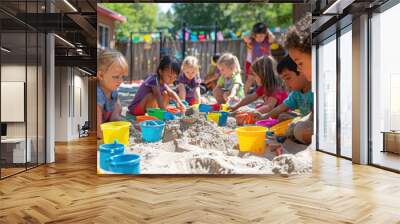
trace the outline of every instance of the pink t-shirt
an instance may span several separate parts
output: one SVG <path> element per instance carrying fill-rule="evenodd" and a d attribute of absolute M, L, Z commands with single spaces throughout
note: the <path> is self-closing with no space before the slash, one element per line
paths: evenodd
<path fill-rule="evenodd" d="M 288 91 L 278 90 L 269 95 L 265 95 L 265 88 L 261 86 L 256 89 L 256 93 L 258 97 L 266 96 L 269 97 L 273 97 L 277 99 L 275 106 L 276 107 L 283 103 L 283 102 L 288 96 Z M 264 100 L 265 102 L 265 99 Z"/>

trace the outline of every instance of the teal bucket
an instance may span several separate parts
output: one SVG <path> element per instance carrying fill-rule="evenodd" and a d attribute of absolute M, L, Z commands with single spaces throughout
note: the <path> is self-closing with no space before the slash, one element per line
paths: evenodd
<path fill-rule="evenodd" d="M 142 140 L 145 142 L 157 142 L 161 140 L 164 133 L 165 122 L 155 120 L 157 121 L 145 121 L 140 123 L 141 128 L 142 132 Z"/>
<path fill-rule="evenodd" d="M 110 171 L 117 174 L 140 174 L 140 155 L 136 154 L 123 154 L 115 156 L 114 156 L 110 158 Z"/>
<path fill-rule="evenodd" d="M 218 125 L 221 126 L 226 126 L 229 113 L 227 112 L 221 111 L 219 112 L 220 114 Z"/>
<path fill-rule="evenodd" d="M 109 171 L 110 169 L 109 164 L 110 166 L 109 161 L 110 157 L 121 154 L 124 152 L 124 146 L 123 144 L 119 144 L 116 140 L 114 143 L 110 144 L 103 144 L 99 146 L 99 149 L 100 153 L 99 154 L 100 168 L 104 170 Z"/>

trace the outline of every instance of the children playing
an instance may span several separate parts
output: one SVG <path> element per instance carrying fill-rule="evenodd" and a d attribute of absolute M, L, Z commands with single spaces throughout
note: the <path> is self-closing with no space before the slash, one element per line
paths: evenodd
<path fill-rule="evenodd" d="M 179 82 L 178 86 L 178 90 L 179 96 L 182 100 L 186 100 L 190 106 L 191 105 L 200 103 L 200 85 L 201 81 L 199 75 L 200 71 L 200 67 L 198 61 L 198 59 L 192 56 L 187 56 L 182 63 L 182 74 L 179 75 L 178 82 Z"/>
<path fill-rule="evenodd" d="M 229 103 L 231 101 L 237 101 L 244 97 L 243 83 L 242 81 L 240 71 L 241 73 L 240 65 L 237 57 L 230 53 L 224 53 L 217 62 L 217 66 L 221 74 L 217 82 L 217 86 L 213 89 L 213 94 L 219 104 Z"/>
<path fill-rule="evenodd" d="M 294 113 L 283 113 L 288 111 L 289 109 L 293 111 L 299 108 L 300 112 L 300 116 L 304 116 L 308 114 L 312 111 L 313 107 L 313 94 L 311 91 L 311 83 L 304 76 L 300 75 L 297 70 L 297 66 L 289 56 L 287 56 L 282 60 L 280 61 L 277 68 L 278 72 L 284 81 L 286 85 L 291 91 L 287 99 L 281 104 L 268 113 L 262 115 L 259 113 L 256 114 L 256 119 L 259 120 L 265 119 L 270 117 L 277 118 L 282 121 L 288 119 L 293 118 L 298 115 Z M 294 128 L 294 137 L 302 143 L 307 144 L 311 143 L 312 128 L 309 124 L 297 123 Z"/>
<path fill-rule="evenodd" d="M 128 109 L 131 114 L 136 116 L 141 115 L 145 115 L 147 108 L 159 108 L 165 110 L 169 104 L 170 98 L 176 102 L 178 107 L 183 110 L 185 109 L 185 105 L 182 102 L 179 97 L 169 86 L 175 81 L 177 76 L 180 72 L 180 67 L 179 63 L 175 60 L 168 56 L 164 56 L 160 61 L 160 63 L 157 69 L 156 74 L 149 75 L 143 82 L 140 86 L 133 100 L 129 106 Z"/>
<path fill-rule="evenodd" d="M 271 55 L 270 44 L 275 41 L 273 34 L 269 31 L 267 25 L 264 23 L 257 23 L 253 25 L 250 37 L 246 36 L 243 39 L 246 44 L 247 48 L 247 54 L 245 67 L 246 81 L 244 89 L 244 93 L 247 94 L 254 82 L 254 78 L 250 76 L 250 67 L 253 62 L 258 58 L 267 55 Z"/>
<path fill-rule="evenodd" d="M 264 101 L 264 104 L 256 109 L 257 112 L 261 113 L 266 113 L 270 111 L 278 105 L 279 105 L 287 98 L 288 94 L 286 90 L 283 82 L 276 72 L 276 61 L 270 56 L 264 56 L 257 59 L 251 66 L 249 75 L 253 77 L 259 87 L 257 88 L 256 92 L 251 94 L 247 96 L 237 104 L 230 109 L 234 111 L 257 100 L 258 98 L 262 97 Z"/>
<path fill-rule="evenodd" d="M 102 138 L 102 133 L 100 127 L 102 123 L 121 120 L 120 114 L 122 109 L 118 96 L 117 89 L 121 84 L 123 80 L 123 76 L 126 76 L 128 72 L 128 65 L 124 57 L 120 52 L 113 50 L 104 50 L 99 53 L 97 62 L 98 66 L 97 79 L 98 77 L 97 90 L 97 138 Z"/>
<path fill-rule="evenodd" d="M 204 85 L 205 85 L 207 90 L 212 90 L 216 87 L 218 79 L 219 79 L 220 75 L 220 73 L 217 67 L 217 63 L 220 57 L 220 55 L 219 54 L 215 54 L 212 58 L 211 60 L 211 64 L 209 66 L 207 70 L 207 73 L 204 79 Z"/>

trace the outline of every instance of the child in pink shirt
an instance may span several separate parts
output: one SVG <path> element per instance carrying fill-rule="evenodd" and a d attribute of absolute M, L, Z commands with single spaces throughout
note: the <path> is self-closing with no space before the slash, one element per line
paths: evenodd
<path fill-rule="evenodd" d="M 250 68 L 250 74 L 254 79 L 259 87 L 257 89 L 253 94 L 248 95 L 237 104 L 230 108 L 233 112 L 243 106 L 247 105 L 255 101 L 261 97 L 264 101 L 264 104 L 256 108 L 256 112 L 258 112 L 262 114 L 270 111 L 283 102 L 287 98 L 288 94 L 285 87 L 284 82 L 280 78 L 276 70 L 277 62 L 270 56 L 263 56 L 255 61 Z"/>

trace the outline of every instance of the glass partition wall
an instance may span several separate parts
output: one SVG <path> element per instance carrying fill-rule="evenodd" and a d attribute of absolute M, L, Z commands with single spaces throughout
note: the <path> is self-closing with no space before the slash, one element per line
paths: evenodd
<path fill-rule="evenodd" d="M 339 60 L 340 74 L 339 89 L 340 105 L 339 109 L 340 113 L 340 152 L 341 156 L 348 158 L 352 158 L 352 27 L 350 24 L 348 27 L 342 30 L 340 38 Z"/>
<path fill-rule="evenodd" d="M 398 97 L 400 94 L 400 68 L 398 64 L 398 54 L 400 50 L 399 40 L 400 34 L 396 28 L 400 17 L 400 4 L 398 4 L 380 13 L 375 14 L 370 18 L 371 26 L 370 34 L 371 36 L 371 49 L 370 53 L 371 57 L 370 98 L 370 138 L 371 142 L 370 157 L 370 163 L 377 166 L 393 170 L 400 172 L 400 101 Z"/>
<path fill-rule="evenodd" d="M 318 96 L 317 109 L 318 119 L 317 148 L 328 153 L 336 154 L 337 143 L 336 132 L 336 97 L 337 93 L 336 88 L 336 36 L 334 35 L 321 43 L 318 48 L 317 52 L 318 56 L 318 72 L 317 70 L 318 78 L 318 87 L 317 92 Z"/>
<path fill-rule="evenodd" d="M 399 41 L 400 35 L 397 29 L 397 24 L 400 19 L 400 5 L 398 1 L 390 0 L 375 8 L 362 11 L 363 15 L 368 15 L 368 21 L 363 21 L 366 17 L 360 18 L 349 15 L 343 17 L 329 28 L 320 31 L 322 35 L 316 35 L 316 73 L 317 82 L 316 87 L 317 132 L 316 145 L 318 150 L 349 159 L 361 160 L 364 154 L 368 154 L 368 164 L 400 173 L 400 101 L 397 97 L 400 93 L 400 68 L 398 64 L 398 53 L 400 49 Z M 352 98 L 352 86 L 358 81 L 363 82 L 366 77 L 368 84 L 360 86 L 368 90 L 366 95 L 367 101 L 365 108 L 368 114 L 368 138 L 359 130 L 354 130 L 363 143 L 368 147 L 357 146 L 354 150 L 352 144 L 352 125 L 353 105 L 364 107 L 364 98 Z M 352 78 L 353 65 L 361 66 L 354 71 L 361 72 L 362 80 Z M 352 23 L 355 19 L 358 27 L 353 30 Z M 337 34 L 334 38 L 327 36 Z M 364 45 L 364 41 L 368 41 L 368 45 Z M 369 32 L 363 32 L 366 27 Z M 352 64 L 353 61 L 361 62 Z M 331 86 L 336 84 L 336 89 Z M 351 43 L 356 43 L 355 47 Z M 363 54 L 368 51 L 368 55 Z"/>
<path fill-rule="evenodd" d="M 1 132 L 0 157 L 0 179 L 4 178 L 37 166 L 44 163 L 46 159 L 45 146 L 45 57 L 45 34 L 25 24 L 19 19 L 28 13 L 36 13 L 43 9 L 39 1 L 32 2 L 22 1 L 2 1 L 0 4 L 0 47 L 1 51 L 0 62 L 1 104 L 0 108 Z"/>
<path fill-rule="evenodd" d="M 350 24 L 333 35 L 318 43 L 316 52 L 317 74 L 317 100 L 316 104 L 317 116 L 317 132 L 316 145 L 318 150 L 349 159 L 352 159 L 352 26 Z"/>

